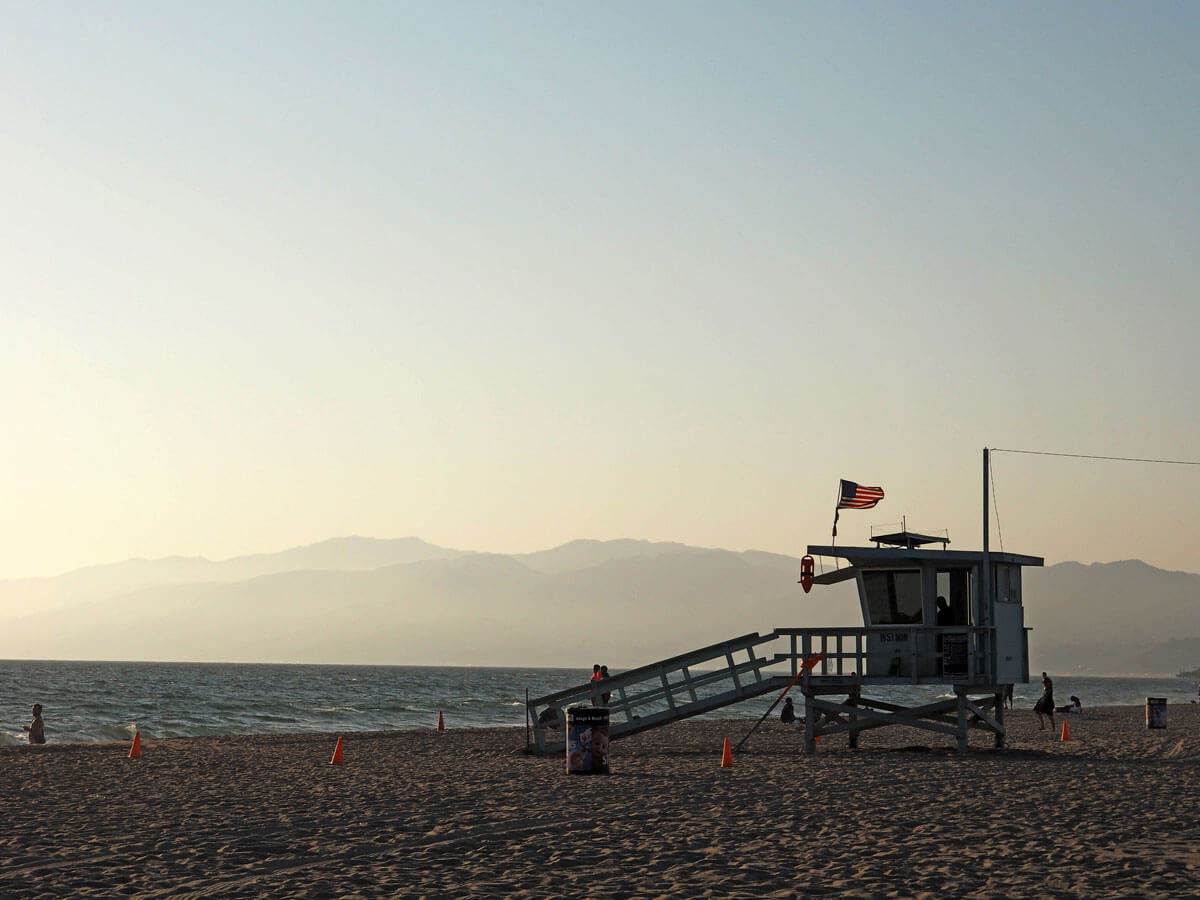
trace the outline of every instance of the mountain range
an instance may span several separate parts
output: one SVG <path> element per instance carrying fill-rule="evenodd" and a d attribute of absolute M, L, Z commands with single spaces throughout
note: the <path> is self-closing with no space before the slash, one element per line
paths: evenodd
<path fill-rule="evenodd" d="M 804 594 L 797 584 L 799 558 L 755 551 L 738 552 L 632 540 L 576 541 L 531 554 L 501 555 L 441 548 L 414 537 L 391 539 L 343 537 L 275 553 L 212 561 L 197 556 L 128 561 L 83 569 L 52 578 L 0 581 L 0 658 L 29 658 L 517 666 L 639 665 L 739 635 L 781 627 L 854 626 L 862 622 L 853 585 L 843 583 Z M 1170 674 L 1200 661 L 1200 575 L 1160 570 L 1135 560 L 1087 565 L 1070 562 L 1025 571 L 1025 616 L 1031 631 L 1031 668 L 1083 674 Z"/>

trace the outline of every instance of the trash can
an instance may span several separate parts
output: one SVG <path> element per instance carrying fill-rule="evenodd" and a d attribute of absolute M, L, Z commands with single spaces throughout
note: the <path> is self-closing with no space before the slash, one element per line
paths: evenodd
<path fill-rule="evenodd" d="M 566 769 L 569 774 L 609 774 L 609 709 L 605 707 L 579 706 L 567 708 Z"/>
<path fill-rule="evenodd" d="M 1167 699 L 1148 697 L 1146 700 L 1146 722 L 1147 728 L 1167 728 Z"/>

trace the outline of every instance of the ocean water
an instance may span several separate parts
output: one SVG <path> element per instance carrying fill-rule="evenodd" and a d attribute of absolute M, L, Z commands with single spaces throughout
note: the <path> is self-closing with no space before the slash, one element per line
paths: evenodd
<path fill-rule="evenodd" d="M 0 661 L 0 744 L 26 743 L 21 726 L 30 722 L 32 703 L 42 702 L 48 742 L 131 740 L 135 730 L 150 738 L 216 735 L 425 729 L 435 727 L 440 712 L 449 727 L 524 726 L 526 692 L 533 698 L 587 682 L 590 669 L 571 669 L 112 662 Z M 1166 697 L 1169 704 L 1197 701 L 1197 683 L 1182 678 L 1055 677 L 1055 701 L 1062 706 L 1071 694 L 1080 696 L 1084 706 L 1143 705 L 1147 696 Z M 903 703 L 927 702 L 952 694 L 938 687 L 878 687 L 870 695 Z M 767 695 L 715 711 L 709 718 L 750 718 L 764 714 L 775 697 Z M 1015 705 L 1029 709 L 1041 692 L 1037 681 L 1014 688 Z"/>

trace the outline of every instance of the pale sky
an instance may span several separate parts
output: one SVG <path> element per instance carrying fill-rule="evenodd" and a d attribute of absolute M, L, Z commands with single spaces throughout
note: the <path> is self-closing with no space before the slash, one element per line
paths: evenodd
<path fill-rule="evenodd" d="M 0 577 L 45 575 L 124 558 L 269 552 L 338 535 L 408 536 L 459 549 L 526 553 L 577 538 L 633 538 L 796 554 L 828 540 L 838 478 L 883 486 L 888 496 L 876 510 L 843 514 L 839 543 L 862 543 L 872 523 L 948 530 L 956 548 L 980 546 L 983 446 L 1200 461 L 1200 5 L 1087 3 L 64 3 L 0 4 L 0 418 Z M 1005 550 L 1090 562 L 1136 557 L 1166 568 L 1200 571 L 1200 468 L 996 455 L 996 502 Z"/>

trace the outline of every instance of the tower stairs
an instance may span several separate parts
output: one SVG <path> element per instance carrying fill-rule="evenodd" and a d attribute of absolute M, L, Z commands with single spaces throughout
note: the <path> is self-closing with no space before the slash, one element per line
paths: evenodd
<path fill-rule="evenodd" d="M 794 659 L 794 655 L 779 653 L 767 655 L 762 650 L 780 637 L 776 631 L 763 636 L 755 632 L 685 653 L 572 688 L 528 700 L 527 715 L 533 730 L 537 754 L 547 755 L 565 752 L 566 708 L 581 705 L 607 706 L 610 714 L 609 735 L 612 740 L 702 714 L 751 698 L 785 688 L 792 680 L 793 675 L 764 671 Z"/>

